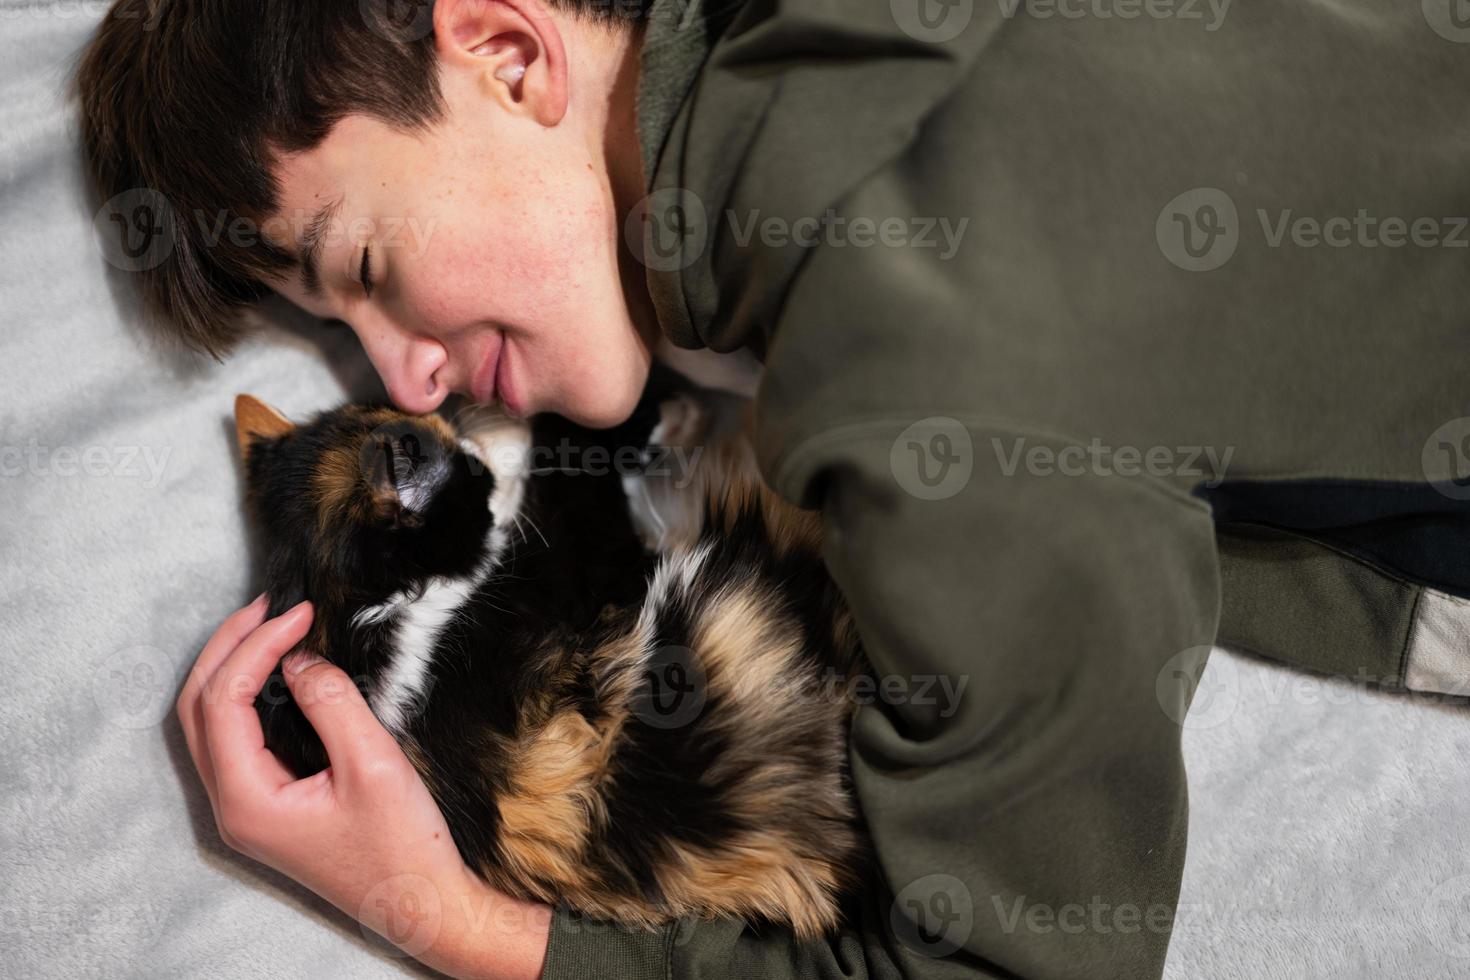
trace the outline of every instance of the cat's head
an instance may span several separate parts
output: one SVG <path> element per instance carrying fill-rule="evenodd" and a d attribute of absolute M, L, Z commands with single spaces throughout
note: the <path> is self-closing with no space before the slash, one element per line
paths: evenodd
<path fill-rule="evenodd" d="M 346 405 L 297 424 L 250 395 L 236 398 L 236 431 L 245 469 L 249 510 L 260 535 L 272 615 L 308 598 L 318 609 L 314 635 L 319 633 L 397 595 L 412 594 L 434 577 L 463 578 L 495 561 L 506 534 L 499 530 L 518 505 L 517 475 L 496 477 L 480 450 L 436 415 L 412 416 L 387 407 Z"/>

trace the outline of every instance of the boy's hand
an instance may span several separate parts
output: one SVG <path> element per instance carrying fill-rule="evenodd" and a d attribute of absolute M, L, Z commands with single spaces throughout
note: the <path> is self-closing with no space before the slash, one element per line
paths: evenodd
<path fill-rule="evenodd" d="M 325 771 L 298 781 L 267 748 L 253 701 L 278 661 L 307 634 L 313 614 L 307 602 L 266 623 L 264 597 L 231 615 L 205 645 L 176 702 L 191 755 L 208 794 L 221 837 L 228 845 L 290 876 L 427 964 L 453 975 L 535 979 L 540 974 L 551 919 L 548 907 L 509 898 L 486 885 L 464 865 L 434 799 L 392 736 L 381 726 L 346 673 L 317 657 L 297 652 L 283 664 L 287 685 L 326 748 L 331 765 Z"/>

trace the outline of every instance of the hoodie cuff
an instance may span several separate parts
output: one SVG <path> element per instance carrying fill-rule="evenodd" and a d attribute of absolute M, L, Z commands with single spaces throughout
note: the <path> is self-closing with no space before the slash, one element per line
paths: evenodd
<path fill-rule="evenodd" d="M 622 980 L 668 980 L 671 974 L 670 964 L 674 926 L 656 932 L 636 931 L 586 918 L 563 907 L 557 907 L 552 921 L 542 980 L 582 980 L 589 977 L 618 978 Z"/>

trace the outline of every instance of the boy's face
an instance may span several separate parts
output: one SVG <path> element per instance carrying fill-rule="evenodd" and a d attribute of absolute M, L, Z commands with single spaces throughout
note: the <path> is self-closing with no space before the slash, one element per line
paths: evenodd
<path fill-rule="evenodd" d="M 279 293 L 316 316 L 344 321 L 356 333 L 397 406 L 412 413 L 432 411 L 453 391 L 480 401 L 500 400 L 515 415 L 550 410 L 592 427 L 617 424 L 631 412 L 648 374 L 651 321 L 641 271 L 623 247 L 619 218 L 628 181 L 611 176 L 621 162 L 606 112 L 577 114 L 556 103 L 556 52 L 534 58 L 522 75 L 512 55 L 508 73 L 482 48 L 475 52 L 485 63 L 447 61 L 440 75 L 447 115 L 425 133 L 407 134 L 366 115 L 347 116 L 316 148 L 279 159 L 275 167 L 289 248 L 301 259 L 314 217 L 326 213 L 311 275 L 297 269 L 273 285 Z"/>

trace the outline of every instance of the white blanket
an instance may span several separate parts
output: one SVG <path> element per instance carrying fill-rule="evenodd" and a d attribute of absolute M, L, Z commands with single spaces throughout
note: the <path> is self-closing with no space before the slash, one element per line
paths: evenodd
<path fill-rule="evenodd" d="M 171 701 L 186 668 L 219 620 L 254 594 L 229 419 L 233 394 L 248 390 L 296 415 L 378 390 L 350 335 L 322 329 L 276 305 L 264 313 L 271 326 L 224 366 L 155 350 L 141 330 L 127 275 L 106 265 L 91 238 L 95 203 L 84 194 L 71 115 L 60 93 L 101 5 L 77 0 L 0 0 L 0 355 L 0 737 L 0 975 L 11 977 L 374 977 L 418 971 L 310 894 L 222 847 L 186 753 Z M 1402 978 L 1470 976 L 1470 847 L 1470 714 L 1464 708 L 1378 694 L 1217 652 L 1184 740 L 1191 776 L 1191 847 L 1169 977 L 1184 980 L 1275 977 Z"/>

